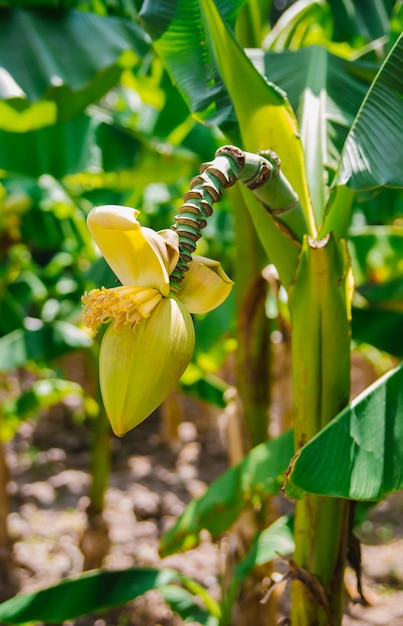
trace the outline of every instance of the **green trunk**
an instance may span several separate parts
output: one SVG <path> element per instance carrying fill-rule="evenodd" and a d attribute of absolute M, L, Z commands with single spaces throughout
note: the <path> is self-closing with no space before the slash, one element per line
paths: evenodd
<path fill-rule="evenodd" d="M 349 401 L 350 370 L 349 289 L 350 264 L 345 242 L 337 240 L 333 234 L 319 241 L 305 237 L 295 282 L 290 291 L 290 305 L 293 327 L 292 343 L 293 361 L 293 390 L 295 445 L 298 450 L 330 421 Z M 291 620 L 293 626 L 334 626 L 341 625 L 343 578 L 348 530 L 349 506 L 347 501 L 308 494 L 296 503 L 295 537 L 296 547 L 294 561 L 291 565 L 292 574 L 291 597 Z"/>

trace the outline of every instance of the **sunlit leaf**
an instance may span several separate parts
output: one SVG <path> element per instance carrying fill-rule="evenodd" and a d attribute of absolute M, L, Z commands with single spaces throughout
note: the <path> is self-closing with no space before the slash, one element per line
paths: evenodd
<path fill-rule="evenodd" d="M 2 60 L 0 74 L 0 126 L 3 130 L 23 132 L 53 124 L 58 121 L 71 119 L 80 113 L 91 103 L 97 100 L 117 82 L 124 67 L 133 67 L 149 49 L 149 40 L 139 26 L 127 20 L 99 16 L 74 10 L 39 10 L 0 8 L 0 55 Z"/>
<path fill-rule="evenodd" d="M 165 569 L 159 570 L 151 568 L 134 567 L 130 569 L 119 571 L 107 571 L 95 570 L 82 574 L 76 578 L 65 580 L 51 587 L 32 593 L 18 595 L 0 605 L 0 621 L 12 624 L 21 624 L 25 622 L 55 622 L 60 623 L 68 619 L 72 619 L 78 616 L 109 609 L 123 604 L 152 589 L 175 582 L 180 582 L 180 575 L 173 570 Z"/>
<path fill-rule="evenodd" d="M 294 552 L 293 521 L 293 517 L 289 515 L 283 515 L 257 535 L 254 539 L 251 547 L 245 558 L 238 563 L 235 568 L 235 577 L 239 583 L 246 577 L 253 567 L 267 563 L 279 556 L 284 556 Z"/>
<path fill-rule="evenodd" d="M 399 366 L 382 377 L 361 394 L 326 427 L 297 453 L 290 466 L 286 484 L 286 493 L 291 497 L 295 496 L 294 488 L 322 495 L 359 500 L 380 500 L 387 494 L 403 488 L 403 467 L 401 461 L 403 457 L 403 366 Z"/>
<path fill-rule="evenodd" d="M 290 5 L 283 13 L 264 39 L 263 47 L 272 51 L 281 52 L 286 49 L 295 50 L 304 46 L 322 42 L 331 39 L 332 22 L 331 15 L 328 4 L 322 0 L 298 0 Z"/>
<path fill-rule="evenodd" d="M 25 391 L 18 397 L 14 399 L 6 401 L 3 408 L 3 414 L 6 418 L 10 416 L 16 416 L 21 420 L 27 419 L 33 416 L 38 415 L 41 410 L 55 404 L 63 401 L 69 395 L 82 396 L 83 392 L 81 387 L 76 383 L 67 380 L 51 378 L 35 381 L 30 389 Z"/>
<path fill-rule="evenodd" d="M 295 117 L 285 94 L 277 86 L 262 79 L 222 18 L 212 0 L 201 0 L 202 13 L 206 26 L 206 32 L 210 46 L 213 51 L 215 62 L 233 103 L 239 125 L 244 148 L 251 151 L 271 149 L 281 158 L 282 171 L 298 195 L 305 212 L 306 220 L 314 232 L 312 211 L 307 185 L 302 146 Z"/>
<path fill-rule="evenodd" d="M 320 125 L 317 130 L 318 136 L 321 140 L 314 148 L 319 151 L 324 165 L 332 169 L 336 169 L 346 136 L 370 84 L 377 71 L 377 67 L 365 60 L 349 61 L 330 53 L 326 48 L 316 45 L 294 51 L 286 50 L 280 53 L 260 50 L 249 50 L 248 55 L 258 70 L 269 80 L 278 85 L 286 92 L 301 127 L 302 139 L 306 156 L 309 161 L 310 139 L 309 132 L 314 133 L 315 126 Z M 314 102 L 317 106 L 312 109 Z"/>
<path fill-rule="evenodd" d="M 403 33 L 395 44 L 374 80 L 360 108 L 347 138 L 342 154 L 340 168 L 334 184 L 339 185 L 347 185 L 353 189 L 368 189 L 382 186 L 403 187 L 402 153 L 403 137 L 403 128 L 401 122 L 403 118 Z"/>
<path fill-rule="evenodd" d="M 213 615 L 200 606 L 199 607 L 198 598 L 185 589 L 176 585 L 164 585 L 159 590 L 166 603 L 170 606 L 173 611 L 179 615 L 185 624 L 190 622 L 200 624 L 204 626 L 218 626 L 219 622 L 217 616 Z"/>
<path fill-rule="evenodd" d="M 222 123 L 236 134 L 236 124 L 231 101 L 217 71 L 214 67 L 212 56 L 207 46 L 206 35 L 202 21 L 199 3 L 195 0 L 145 0 L 140 15 L 145 28 L 154 40 L 155 47 L 167 68 L 172 78 L 188 104 L 189 108 L 200 121 L 218 124 Z M 237 0 L 233 3 L 226 0 L 219 0 L 219 6 L 224 18 L 233 26 L 239 9 L 245 0 Z"/>

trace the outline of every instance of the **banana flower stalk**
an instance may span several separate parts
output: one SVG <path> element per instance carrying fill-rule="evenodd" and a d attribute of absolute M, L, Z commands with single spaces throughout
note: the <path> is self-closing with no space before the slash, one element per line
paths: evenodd
<path fill-rule="evenodd" d="M 100 384 L 104 405 L 114 433 L 121 437 L 141 422 L 156 409 L 176 386 L 192 357 L 195 338 L 191 313 L 205 313 L 219 306 L 230 293 L 233 283 L 225 273 L 218 262 L 195 255 L 177 293 L 170 290 L 170 275 L 179 261 L 179 238 L 174 230 L 155 231 L 141 226 L 137 219 L 139 211 L 129 207 L 110 205 L 93 208 L 87 218 L 88 228 L 99 249 L 122 285 L 112 288 L 94 289 L 83 295 L 83 320 L 86 326 L 95 329 L 102 323 L 111 323 L 102 339 L 100 354 Z"/>

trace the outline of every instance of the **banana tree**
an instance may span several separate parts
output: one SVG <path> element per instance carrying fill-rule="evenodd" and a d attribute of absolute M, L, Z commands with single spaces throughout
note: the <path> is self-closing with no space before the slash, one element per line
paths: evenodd
<path fill-rule="evenodd" d="M 287 203 L 276 203 L 280 196 L 258 197 L 268 211 L 247 196 L 246 204 L 265 250 L 278 269 L 283 284 L 288 290 L 292 322 L 293 386 L 295 451 L 300 450 L 348 404 L 350 391 L 350 325 L 353 284 L 350 258 L 346 239 L 355 193 L 361 190 L 385 186 L 401 187 L 401 134 L 398 129 L 402 111 L 401 97 L 402 37 L 397 42 L 377 74 L 375 64 L 367 66 L 335 56 L 322 45 L 276 56 L 252 50 L 252 63 L 231 32 L 240 4 L 202 0 L 188 4 L 150 1 L 144 4 L 141 15 L 159 53 L 184 94 L 194 115 L 201 121 L 220 124 L 226 134 L 251 152 L 263 151 L 270 160 L 276 154 L 291 191 Z M 296 501 L 295 548 L 292 580 L 292 624 L 336 624 L 341 622 L 343 570 L 350 537 L 350 507 L 348 499 L 336 499 L 315 495 L 316 488 L 312 481 L 304 496 Z M 290 88 L 295 114 L 279 84 Z M 266 82 L 256 67 L 277 84 Z M 343 100 L 347 88 L 350 102 Z"/>

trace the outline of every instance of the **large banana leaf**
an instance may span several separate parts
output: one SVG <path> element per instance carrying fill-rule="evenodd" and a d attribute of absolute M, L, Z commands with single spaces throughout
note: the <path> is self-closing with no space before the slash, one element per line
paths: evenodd
<path fill-rule="evenodd" d="M 122 605 L 152 589 L 164 590 L 167 585 L 182 584 L 205 601 L 211 613 L 216 616 L 220 613 L 217 604 L 196 581 L 188 578 L 171 569 L 159 569 L 144 567 L 134 567 L 126 570 L 116 571 L 94 570 L 66 580 L 48 588 L 31 593 L 21 594 L 0 604 L 0 619 L 2 623 L 19 624 L 30 622 L 60 623 L 78 616 L 107 610 L 113 607 Z M 191 615 L 194 621 L 201 618 L 201 623 L 213 625 L 212 621 L 208 622 L 209 614 L 195 602 L 192 605 L 187 597 L 186 617 L 188 622 Z M 181 614 L 181 609 L 178 599 L 167 591 L 167 598 Z"/>
<path fill-rule="evenodd" d="M 334 184 L 339 185 L 347 185 L 353 189 L 369 189 L 383 186 L 398 187 L 403 187 L 402 149 L 403 143 L 403 34 L 401 34 L 376 76 L 359 110 L 348 136 L 342 153 L 339 171 Z"/>
<path fill-rule="evenodd" d="M 212 54 L 207 45 L 207 38 L 202 19 L 200 6 L 198 0 L 145 0 L 140 15 L 143 25 L 154 41 L 155 48 L 166 66 L 172 78 L 188 104 L 190 110 L 200 121 L 224 125 L 234 138 L 239 136 L 232 104 L 225 87 L 214 65 Z M 246 0 L 217 0 L 222 15 L 233 28 L 237 13 Z"/>
<path fill-rule="evenodd" d="M 295 489 L 328 496 L 340 497 L 357 500 L 379 500 L 389 493 L 403 488 L 403 467 L 401 461 L 403 457 L 403 366 L 401 365 L 384 376 L 366 390 L 347 407 L 325 428 L 299 451 L 290 465 L 286 483 L 286 493 L 292 497 L 300 495 Z"/>
<path fill-rule="evenodd" d="M 23 132 L 72 118 L 80 113 L 91 103 L 97 100 L 115 85 L 124 67 L 133 67 L 150 49 L 149 39 L 138 25 L 124 19 L 99 16 L 75 10 L 0 8 L 0 128 L 11 131 Z"/>
<path fill-rule="evenodd" d="M 257 49 L 248 51 L 248 55 L 256 67 L 266 78 L 279 86 L 286 92 L 300 125 L 306 158 L 310 161 L 309 154 L 314 147 L 319 153 L 325 166 L 335 170 L 338 165 L 342 148 L 346 137 L 368 88 L 378 69 L 375 65 L 365 60 L 349 61 L 331 53 L 325 47 L 317 45 L 303 48 L 295 51 L 287 50 L 277 53 Z M 315 126 L 317 136 L 313 133 Z"/>

